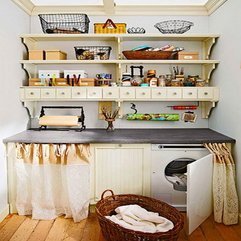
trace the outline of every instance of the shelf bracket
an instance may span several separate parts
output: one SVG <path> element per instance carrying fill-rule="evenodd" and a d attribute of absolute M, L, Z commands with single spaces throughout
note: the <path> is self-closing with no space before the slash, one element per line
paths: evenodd
<path fill-rule="evenodd" d="M 209 82 L 211 78 L 211 73 L 212 75 L 213 70 L 215 70 L 216 66 L 216 64 L 207 64 L 203 65 L 203 75 L 206 81 Z"/>
<path fill-rule="evenodd" d="M 213 46 L 216 42 L 216 38 L 208 38 L 208 39 L 204 41 L 204 47 L 205 55 L 205 59 L 209 60 L 210 59 L 211 51 Z"/>
<path fill-rule="evenodd" d="M 209 118 L 212 108 L 214 108 L 216 106 L 216 102 L 200 102 L 201 108 L 202 118 L 207 119 Z"/>
<path fill-rule="evenodd" d="M 32 40 L 34 39 L 28 38 L 22 38 L 22 42 L 26 48 L 27 51 L 32 50 L 34 50 L 36 47 L 36 41 Z"/>
<path fill-rule="evenodd" d="M 22 68 L 24 69 L 28 76 L 28 78 L 35 78 L 37 74 L 36 72 L 37 70 L 37 66 L 33 64 L 22 64 Z"/>
<path fill-rule="evenodd" d="M 121 108 L 119 110 L 118 118 L 120 119 L 123 118 L 123 102 L 121 101 L 117 101 L 117 107 Z"/>

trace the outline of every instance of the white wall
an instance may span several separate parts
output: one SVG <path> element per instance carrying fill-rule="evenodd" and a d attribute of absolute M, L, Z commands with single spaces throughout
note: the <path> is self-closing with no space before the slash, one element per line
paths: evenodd
<path fill-rule="evenodd" d="M 2 213 L 7 209 L 7 184 L 6 161 L 4 157 L 4 147 L 2 141 L 3 138 L 7 137 L 23 130 L 26 128 L 27 118 L 26 111 L 19 99 L 19 86 L 21 86 L 23 80 L 26 78 L 25 73 L 21 68 L 19 61 L 22 57 L 23 51 L 23 46 L 19 37 L 20 34 L 29 32 L 29 27 L 30 19 L 28 15 L 21 10 L 11 1 L 0 1 L 0 51 L 1 55 L 0 62 L 1 77 L 0 100 L 0 219 Z"/>
<path fill-rule="evenodd" d="M 241 44 L 240 46 L 241 36 L 240 26 L 241 18 L 240 12 L 241 6 L 241 0 L 228 0 L 224 5 L 211 15 L 209 19 L 210 31 L 213 32 L 220 33 L 221 37 L 219 38 L 217 46 L 215 46 L 213 54 L 215 59 L 219 59 L 221 62 L 218 67 L 217 71 L 215 71 L 213 77 L 215 85 L 219 86 L 221 91 L 220 96 L 221 98 L 218 104 L 217 108 L 215 108 L 209 122 L 209 127 L 224 134 L 236 139 L 236 143 L 234 147 L 234 152 L 237 168 L 237 178 L 239 197 L 241 193 L 241 123 L 240 125 L 241 117 L 240 107 L 241 99 Z"/>
<path fill-rule="evenodd" d="M 159 33 L 159 31 L 154 27 L 155 23 L 165 20 L 172 19 L 179 19 L 188 20 L 194 22 L 194 26 L 187 33 L 208 33 L 208 16 L 136 16 L 89 16 L 90 20 L 90 25 L 89 33 L 94 33 L 93 29 L 94 23 L 103 22 L 110 18 L 115 22 L 123 22 L 127 23 L 127 28 L 140 26 L 145 28 L 147 33 Z M 183 121 L 175 122 L 126 121 L 125 119 L 117 120 L 115 124 L 115 128 L 195 128 L 208 128 L 208 120 L 201 118 L 201 111 L 199 110 L 195 111 L 198 116 L 196 123 L 184 123 Z M 84 45 L 110 45 L 110 42 L 90 42 L 92 43 L 76 41 L 78 42 L 47 42 L 39 43 L 40 49 L 60 49 L 67 52 L 69 59 L 75 59 L 74 50 L 73 46 Z M 183 111 L 173 111 L 168 106 L 181 103 L 165 102 L 135 102 L 139 113 L 178 113 L 182 115 Z M 86 70 L 90 77 L 95 77 L 96 73 L 105 72 L 112 73 L 114 77 L 113 71 L 116 71 L 113 65 L 78 65 L 39 66 L 40 68 L 51 69 L 59 69 L 62 73 L 65 68 L 72 69 L 80 68 Z M 80 104 L 84 106 L 84 108 L 86 115 L 86 122 L 87 128 L 102 128 L 106 126 L 106 123 L 102 120 L 98 120 L 98 102 L 87 102 Z M 144 66 L 145 73 L 149 69 L 157 69 L 157 75 L 169 73 L 170 65 L 153 65 L 149 64 Z M 194 49 L 198 49 L 200 53 L 202 47 L 199 42 L 195 43 L 189 42 L 188 44 L 184 42 L 173 42 L 172 44 L 179 46 L 184 46 L 187 50 L 191 51 Z M 42 33 L 41 25 L 38 16 L 33 16 L 31 19 L 31 33 Z M 186 75 L 187 74 L 201 74 L 201 66 L 190 66 L 184 65 Z M 138 45 L 145 44 L 147 42 L 135 42 L 131 41 L 124 46 L 131 48 Z M 124 113 L 134 113 L 130 108 L 130 103 L 124 103 Z M 159 42 L 148 42 L 150 45 L 155 47 L 167 44 L 169 42 Z M 198 103 L 194 102 L 195 103 L 183 103 L 186 104 L 196 105 Z M 125 72 L 124 65 L 122 71 Z"/>

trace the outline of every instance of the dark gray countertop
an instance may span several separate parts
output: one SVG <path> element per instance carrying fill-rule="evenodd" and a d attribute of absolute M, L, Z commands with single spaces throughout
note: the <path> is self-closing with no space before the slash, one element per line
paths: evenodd
<path fill-rule="evenodd" d="M 207 128 L 173 128 L 171 129 L 117 129 L 112 132 L 108 132 L 104 129 L 88 129 L 81 132 L 69 131 L 41 131 L 27 130 L 3 140 L 4 143 L 12 142 L 27 143 L 122 143 L 120 144 L 128 143 L 132 143 L 175 144 L 199 144 L 212 142 L 212 143 L 216 142 L 219 143 L 223 142 L 228 143 L 235 143 L 235 140 L 229 137 L 217 132 Z"/>

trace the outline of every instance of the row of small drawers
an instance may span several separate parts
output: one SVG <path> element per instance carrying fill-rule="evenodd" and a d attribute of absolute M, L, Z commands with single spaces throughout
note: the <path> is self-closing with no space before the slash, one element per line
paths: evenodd
<path fill-rule="evenodd" d="M 29 100 L 44 99 L 122 99 L 126 100 L 131 99 L 187 99 L 212 100 L 217 97 L 218 88 L 214 87 L 202 87 L 198 88 L 192 87 L 182 87 L 178 88 L 172 87 L 158 87 L 154 88 L 144 87 L 67 87 L 63 88 L 53 87 L 36 88 L 28 87 L 22 87 L 21 90 L 21 99 Z"/>

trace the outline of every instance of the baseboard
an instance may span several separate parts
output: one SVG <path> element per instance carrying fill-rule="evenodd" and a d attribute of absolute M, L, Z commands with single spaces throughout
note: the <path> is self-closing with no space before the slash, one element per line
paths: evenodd
<path fill-rule="evenodd" d="M 2 222 L 9 214 L 9 205 L 7 205 L 4 210 L 0 212 L 0 222 Z"/>

